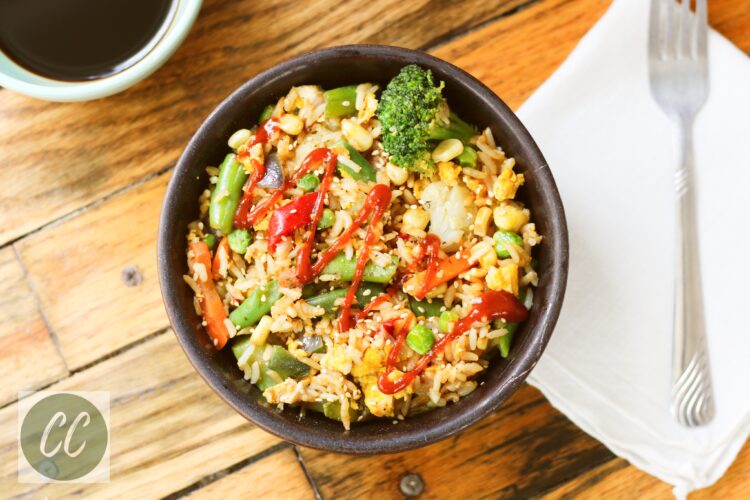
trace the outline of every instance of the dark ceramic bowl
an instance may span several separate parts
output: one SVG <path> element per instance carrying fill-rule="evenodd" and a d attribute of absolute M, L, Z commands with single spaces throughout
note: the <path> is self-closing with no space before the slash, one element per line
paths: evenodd
<path fill-rule="evenodd" d="M 459 68 L 424 53 L 393 47 L 360 45 L 336 47 L 305 54 L 278 65 L 246 82 L 215 109 L 194 135 L 178 162 L 167 191 L 160 220 L 158 251 L 159 274 L 165 306 L 179 342 L 198 373 L 235 410 L 265 430 L 296 444 L 337 452 L 364 454 L 395 452 L 427 445 L 461 431 L 491 413 L 519 387 L 540 358 L 556 323 L 563 299 L 568 269 L 568 239 L 563 207 L 550 170 L 533 139 L 512 111 L 491 91 L 480 82 Z M 181 278 L 187 271 L 185 234 L 188 223 L 198 217 L 198 194 L 207 187 L 206 165 L 217 165 L 228 151 L 226 142 L 231 133 L 254 122 L 264 107 L 286 93 L 293 85 L 316 84 L 329 88 L 364 82 L 387 83 L 404 66 L 412 63 L 431 69 L 438 79 L 446 82 L 444 93 L 452 109 L 468 122 L 482 128 L 490 126 L 499 145 L 518 161 L 518 169 L 527 177 L 521 198 L 531 210 L 539 233 L 544 236 L 543 244 L 536 249 L 540 279 L 529 318 L 520 329 L 507 360 L 494 358 L 475 391 L 454 404 L 409 418 L 395 426 L 392 419 L 377 419 L 355 424 L 346 432 L 339 423 L 312 412 L 300 419 L 297 409 L 290 407 L 279 411 L 264 404 L 258 390 L 244 379 L 229 349 L 217 352 L 208 339 L 193 308 L 193 293 Z"/>

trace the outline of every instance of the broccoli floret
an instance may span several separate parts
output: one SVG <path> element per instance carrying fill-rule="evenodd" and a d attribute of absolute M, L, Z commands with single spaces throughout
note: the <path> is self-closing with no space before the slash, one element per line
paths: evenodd
<path fill-rule="evenodd" d="M 391 80 L 382 94 L 376 114 L 382 125 L 383 134 L 382 138 L 384 149 L 390 156 L 393 163 L 409 170 L 425 174 L 431 174 L 435 168 L 429 154 L 435 145 L 429 141 L 457 138 L 467 144 L 475 132 L 473 128 L 448 111 L 448 106 L 442 95 L 443 83 L 435 84 L 432 73 L 415 65 L 410 65 L 403 68 L 396 77 Z"/>

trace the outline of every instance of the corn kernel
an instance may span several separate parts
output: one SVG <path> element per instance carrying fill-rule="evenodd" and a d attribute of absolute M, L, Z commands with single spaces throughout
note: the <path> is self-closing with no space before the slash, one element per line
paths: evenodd
<path fill-rule="evenodd" d="M 301 118 L 293 114 L 287 114 L 279 117 L 279 128 L 287 134 L 295 136 L 301 133 L 304 128 L 304 123 Z"/>
<path fill-rule="evenodd" d="M 478 236 L 484 236 L 488 235 L 489 223 L 492 216 L 492 210 L 488 207 L 484 206 L 478 209 L 474 224 L 474 234 Z"/>
<path fill-rule="evenodd" d="M 490 267 L 485 278 L 489 288 L 493 290 L 503 290 L 518 296 L 519 286 L 518 266 L 514 263 L 508 261 L 504 261 L 499 267 L 494 266 Z"/>
<path fill-rule="evenodd" d="M 456 186 L 457 182 L 462 170 L 460 166 L 457 165 L 452 162 L 440 162 L 437 166 L 439 175 L 442 182 L 449 186 Z"/>
<path fill-rule="evenodd" d="M 239 129 L 231 135 L 228 141 L 229 147 L 236 150 L 242 145 L 246 143 L 250 138 L 252 134 L 249 129 Z"/>
<path fill-rule="evenodd" d="M 463 143 L 459 140 L 454 138 L 442 140 L 432 152 L 432 157 L 435 162 L 447 162 L 457 157 L 462 153 L 464 148 Z"/>
<path fill-rule="evenodd" d="M 520 203 L 510 201 L 506 201 L 494 209 L 493 213 L 494 223 L 499 230 L 517 232 L 526 224 L 529 222 L 530 214 L 528 210 L 523 208 Z"/>
<path fill-rule="evenodd" d="M 341 130 L 348 143 L 358 151 L 367 151 L 372 147 L 373 139 L 371 133 L 353 120 L 349 119 L 343 119 L 341 122 Z"/>
<path fill-rule="evenodd" d="M 407 181 L 409 176 L 409 172 L 404 168 L 398 166 L 388 162 L 385 167 L 386 173 L 389 179 L 394 185 L 399 186 L 403 185 Z"/>
<path fill-rule="evenodd" d="M 511 168 L 503 170 L 493 184 L 493 194 L 498 201 L 502 201 L 514 198 L 519 187 L 524 184 L 524 174 L 516 174 Z"/>
<path fill-rule="evenodd" d="M 265 344 L 267 340 L 271 330 L 271 326 L 273 321 L 270 315 L 264 315 L 256 326 L 251 335 L 250 341 L 255 345 L 260 346 Z"/>
<path fill-rule="evenodd" d="M 408 228 L 413 229 L 424 230 L 430 220 L 429 214 L 423 208 L 411 208 L 404 213 L 402 231 Z"/>

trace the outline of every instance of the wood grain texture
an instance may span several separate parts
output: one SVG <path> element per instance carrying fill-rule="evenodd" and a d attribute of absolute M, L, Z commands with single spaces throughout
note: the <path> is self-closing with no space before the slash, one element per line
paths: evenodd
<path fill-rule="evenodd" d="M 553 410 L 537 390 L 524 385 L 497 413 L 460 434 L 439 443 L 414 451 L 378 457 L 353 457 L 304 449 L 300 450 L 307 468 L 324 498 L 400 498 L 399 481 L 405 473 L 418 473 L 426 483 L 424 498 L 523 498 L 545 490 L 567 478 L 574 477 L 597 465 L 612 459 L 612 454 L 602 445 L 578 429 L 562 415 Z"/>
<path fill-rule="evenodd" d="M 59 483 L 43 485 L 16 483 L 16 404 L 0 409 L 0 489 L 4 496 L 23 495 L 38 498 L 47 497 L 78 496 L 104 498 L 152 498 L 162 496 L 191 485 L 207 475 L 216 473 L 279 442 L 276 438 L 251 425 L 217 397 L 200 378 L 189 364 L 171 332 L 165 332 L 130 350 L 81 372 L 52 386 L 49 390 L 109 391 L 111 396 L 111 464 L 110 483 L 98 484 Z"/>
<path fill-rule="evenodd" d="M 580 499 L 584 500 L 589 499 L 593 500 L 601 498 L 673 498 L 672 487 L 628 464 L 625 460 L 618 458 L 592 469 L 570 481 L 546 493 L 542 498 L 546 500 Z M 750 498 L 750 442 L 746 444 L 728 470 L 725 476 L 712 486 L 695 492 L 689 496 L 691 500 L 722 498 L 729 499 Z"/>
<path fill-rule="evenodd" d="M 0 370 L 3 382 L 0 386 L 0 406 L 16 399 L 19 391 L 36 389 L 67 375 L 67 369 L 49 334 L 38 309 L 32 292 L 24 276 L 24 272 L 13 249 L 9 247 L 0 251 L 0 281 L 3 291 L 0 295 Z"/>
<path fill-rule="evenodd" d="M 156 239 L 159 211 L 169 175 L 162 174 L 81 214 L 38 232 L 17 243 L 19 252 L 51 326 L 57 336 L 63 356 L 71 369 L 76 369 L 166 326 L 168 322 L 163 307 L 159 290 L 156 263 Z M 123 279 L 123 271 L 128 267 L 141 275 L 141 283 L 130 287 Z"/>
<path fill-rule="evenodd" d="M 174 163 L 190 136 L 213 107 L 244 81 L 281 60 L 315 48 L 348 43 L 383 43 L 415 48 L 429 45 L 449 33 L 461 31 L 524 4 L 526 0 L 470 0 L 459 2 L 440 2 L 388 0 L 373 2 L 367 0 L 343 1 L 321 0 L 301 3 L 293 0 L 273 2 L 207 0 L 189 37 L 166 65 L 149 78 L 122 94 L 90 102 L 61 104 L 44 102 L 6 91 L 0 93 L 0 183 L 5 187 L 0 203 L 0 243 L 17 237 L 128 185 L 148 174 L 163 170 Z"/>
<path fill-rule="evenodd" d="M 246 467 L 207 485 L 188 496 L 192 500 L 210 500 L 218 498 L 245 499 L 274 499 L 293 500 L 314 499 L 315 495 L 309 483 L 293 449 L 286 448 L 259 460 Z"/>

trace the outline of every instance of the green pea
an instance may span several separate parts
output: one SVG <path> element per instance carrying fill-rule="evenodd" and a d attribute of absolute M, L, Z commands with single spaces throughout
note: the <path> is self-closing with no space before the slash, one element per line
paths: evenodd
<path fill-rule="evenodd" d="M 210 234 L 207 234 L 202 238 L 201 239 L 209 248 L 213 250 L 216 246 L 218 242 L 217 238 L 214 234 L 208 233 Z"/>
<path fill-rule="evenodd" d="M 335 216 L 334 211 L 328 208 L 324 208 L 321 218 L 318 224 L 318 229 L 325 229 L 330 228 L 334 224 L 335 220 Z"/>
<path fill-rule="evenodd" d="M 228 242 L 229 246 L 233 252 L 241 254 L 245 253 L 252 240 L 250 233 L 245 229 L 237 229 L 228 234 Z"/>
<path fill-rule="evenodd" d="M 409 330 L 406 339 L 407 345 L 413 350 L 419 354 L 425 354 L 430 351 L 434 343 L 434 337 L 431 329 L 424 325 L 417 324 Z"/>
<path fill-rule="evenodd" d="M 320 183 L 319 178 L 315 174 L 309 173 L 304 176 L 297 182 L 297 186 L 301 189 L 306 192 L 311 192 L 316 190 Z"/>
<path fill-rule="evenodd" d="M 519 246 L 523 246 L 523 239 L 517 233 L 508 231 L 498 231 L 493 235 L 494 243 L 494 248 L 499 258 L 506 258 L 510 257 L 510 254 L 506 247 L 511 244 Z"/>
<path fill-rule="evenodd" d="M 466 167 L 475 168 L 477 163 L 477 154 L 476 150 L 469 146 L 464 146 L 462 153 L 455 159 L 462 167 Z"/>
<path fill-rule="evenodd" d="M 439 319 L 439 330 L 443 333 L 448 333 L 452 329 L 451 325 L 458 321 L 459 317 L 458 313 L 452 310 L 448 310 L 441 313 Z"/>

